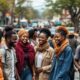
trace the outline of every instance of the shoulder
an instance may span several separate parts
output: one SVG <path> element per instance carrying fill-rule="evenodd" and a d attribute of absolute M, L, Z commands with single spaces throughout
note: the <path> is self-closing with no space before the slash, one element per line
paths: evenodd
<path fill-rule="evenodd" d="M 0 54 L 5 54 L 5 49 L 3 48 L 0 49 Z"/>
<path fill-rule="evenodd" d="M 70 45 L 69 45 L 64 49 L 67 51 L 72 51 L 72 49 Z"/>
<path fill-rule="evenodd" d="M 28 46 L 33 49 L 34 49 L 33 44 L 32 46 L 29 42 L 28 45 Z"/>
<path fill-rule="evenodd" d="M 49 46 L 48 51 L 54 52 L 54 50 L 51 46 L 50 48 Z"/>
<path fill-rule="evenodd" d="M 51 47 L 50 47 L 46 50 L 51 54 L 49 55 L 54 55 L 54 49 Z"/>
<path fill-rule="evenodd" d="M 64 53 L 67 55 L 65 56 L 69 56 L 69 55 L 73 56 L 73 52 L 71 47 L 69 45 L 65 48 Z"/>
<path fill-rule="evenodd" d="M 76 49 L 76 53 L 79 53 L 80 51 L 80 45 L 78 45 Z"/>
<path fill-rule="evenodd" d="M 80 45 L 79 46 L 78 44 L 77 49 L 80 49 Z"/>

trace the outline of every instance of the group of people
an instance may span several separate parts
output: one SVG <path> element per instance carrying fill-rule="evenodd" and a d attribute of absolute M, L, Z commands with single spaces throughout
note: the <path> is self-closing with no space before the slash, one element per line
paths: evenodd
<path fill-rule="evenodd" d="M 80 57 L 80 45 L 75 51 L 75 55 L 70 43 L 68 35 L 68 30 L 63 26 L 58 27 L 54 36 L 52 38 L 50 31 L 48 29 L 44 28 L 39 31 L 39 34 L 37 34 L 37 30 L 33 29 L 28 31 L 24 29 L 20 29 L 17 34 L 12 27 L 8 26 L 4 29 L 2 36 L 1 34 L 0 37 L 0 80 L 74 80 L 74 63 L 76 67 L 80 72 L 80 63 L 79 65 Z M 51 36 L 51 40 L 50 38 Z"/>

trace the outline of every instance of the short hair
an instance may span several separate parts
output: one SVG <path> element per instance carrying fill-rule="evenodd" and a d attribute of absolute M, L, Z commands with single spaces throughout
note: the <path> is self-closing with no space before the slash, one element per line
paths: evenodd
<path fill-rule="evenodd" d="M 56 30 L 56 32 L 59 32 L 62 36 L 66 37 L 68 35 L 68 31 L 65 26 L 59 26 Z"/>
<path fill-rule="evenodd" d="M 6 33 L 4 37 L 6 38 L 4 39 L 11 38 L 12 34 L 17 34 L 13 31 L 9 31 L 7 32 Z"/>
<path fill-rule="evenodd" d="M 51 35 L 51 33 L 49 29 L 45 28 L 44 28 L 40 30 L 40 33 L 42 33 L 46 34 L 46 36 L 48 39 Z"/>
<path fill-rule="evenodd" d="M 4 29 L 5 32 L 12 31 L 13 29 L 13 27 L 11 26 L 6 26 Z"/>

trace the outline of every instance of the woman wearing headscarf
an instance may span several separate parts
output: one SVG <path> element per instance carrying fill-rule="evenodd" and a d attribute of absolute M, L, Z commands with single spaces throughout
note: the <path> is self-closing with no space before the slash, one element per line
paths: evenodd
<path fill-rule="evenodd" d="M 18 33 L 19 39 L 16 45 L 16 49 L 15 47 L 16 51 L 17 59 L 17 67 L 19 75 L 21 79 L 22 80 L 32 80 L 33 74 L 34 73 L 33 68 L 34 63 L 35 53 L 34 49 L 30 44 L 28 41 L 29 37 L 29 35 L 28 31 L 27 31 L 23 29 L 21 29 Z"/>
<path fill-rule="evenodd" d="M 50 73 L 51 63 L 54 52 L 54 51 L 50 46 L 48 42 L 48 39 L 50 35 L 50 31 L 47 29 L 42 29 L 40 32 L 39 37 L 38 41 L 39 39 L 39 43 L 36 48 L 35 62 L 36 72 L 36 80 L 48 80 L 48 77 Z"/>

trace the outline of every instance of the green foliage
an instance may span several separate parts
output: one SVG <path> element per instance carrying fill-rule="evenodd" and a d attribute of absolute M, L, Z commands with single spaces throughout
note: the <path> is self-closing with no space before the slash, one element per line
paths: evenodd
<path fill-rule="evenodd" d="M 31 8 L 22 7 L 18 6 L 20 7 L 16 7 L 15 11 L 15 15 L 18 16 L 24 16 L 28 19 L 30 19 L 38 17 L 38 13 L 35 9 Z"/>
<path fill-rule="evenodd" d="M 9 4 L 8 6 L 7 0 L 0 0 L 0 10 L 1 12 L 5 11 L 9 9 Z"/>
<path fill-rule="evenodd" d="M 64 9 L 68 9 L 69 11 L 70 7 L 77 8 L 75 7 L 80 8 L 80 0 L 56 0 L 54 3 L 53 0 L 46 0 L 47 4 L 46 6 L 48 7 L 52 7 L 52 10 L 57 13 L 58 13 L 62 10 Z"/>
<path fill-rule="evenodd" d="M 78 30 L 79 23 L 80 13 L 80 0 L 56 0 L 54 3 L 53 0 L 46 0 L 47 4 L 47 7 L 52 7 L 52 9 L 50 9 L 54 12 L 53 13 L 61 14 L 63 9 L 68 10 L 70 14 L 71 18 L 71 20 L 74 26 L 76 31 Z"/>

